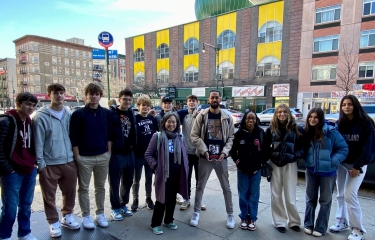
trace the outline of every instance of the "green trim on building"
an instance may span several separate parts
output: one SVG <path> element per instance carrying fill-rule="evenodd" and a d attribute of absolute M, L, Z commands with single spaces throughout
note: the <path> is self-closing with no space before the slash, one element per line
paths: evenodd
<path fill-rule="evenodd" d="M 217 16 L 226 13 L 244 8 L 253 6 L 253 4 L 247 0 L 196 0 L 195 3 L 195 13 L 197 20 L 200 20 L 214 16 Z"/>

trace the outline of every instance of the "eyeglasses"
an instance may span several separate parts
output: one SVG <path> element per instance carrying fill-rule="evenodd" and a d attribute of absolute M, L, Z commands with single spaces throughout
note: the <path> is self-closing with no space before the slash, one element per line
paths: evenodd
<path fill-rule="evenodd" d="M 120 100 L 125 101 L 132 101 L 132 98 L 123 98 Z"/>

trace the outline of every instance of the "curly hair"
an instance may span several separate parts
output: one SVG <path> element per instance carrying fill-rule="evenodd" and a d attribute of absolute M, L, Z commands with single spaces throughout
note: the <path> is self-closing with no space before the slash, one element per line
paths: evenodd
<path fill-rule="evenodd" d="M 123 96 L 128 96 L 132 98 L 133 98 L 133 94 L 131 90 L 127 88 L 124 89 L 119 92 L 119 98 L 121 98 Z"/>
<path fill-rule="evenodd" d="M 151 106 L 152 105 L 151 100 L 147 95 L 143 95 L 137 99 L 137 106 L 143 105 L 147 106 Z"/>
<path fill-rule="evenodd" d="M 88 94 L 92 94 L 99 93 L 102 98 L 103 94 L 103 90 L 101 86 L 99 84 L 95 83 L 90 83 L 84 88 L 85 96 Z"/>
<path fill-rule="evenodd" d="M 51 94 L 53 92 L 61 91 L 65 92 L 66 91 L 64 86 L 62 84 L 58 83 L 52 83 L 54 84 L 50 84 L 47 89 L 48 94 Z"/>

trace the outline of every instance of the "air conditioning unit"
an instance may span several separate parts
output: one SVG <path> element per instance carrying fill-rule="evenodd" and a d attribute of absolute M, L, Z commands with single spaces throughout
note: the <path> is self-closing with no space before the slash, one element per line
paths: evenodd
<path fill-rule="evenodd" d="M 256 71 L 255 75 L 256 77 L 260 77 L 263 76 L 263 71 Z"/>
<path fill-rule="evenodd" d="M 182 82 L 188 82 L 188 80 L 189 82 L 188 77 L 182 77 L 181 81 L 182 79 Z"/>

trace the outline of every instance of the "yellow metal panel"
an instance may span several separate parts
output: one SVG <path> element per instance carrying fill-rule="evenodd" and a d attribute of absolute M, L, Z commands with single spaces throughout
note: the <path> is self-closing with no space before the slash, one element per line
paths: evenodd
<path fill-rule="evenodd" d="M 264 43 L 258 44 L 257 59 L 257 63 L 263 58 L 266 56 L 270 56 L 271 55 L 281 60 L 281 54 L 282 42 L 280 41 L 276 41 L 278 42 L 274 42 Z"/>
<path fill-rule="evenodd" d="M 192 22 L 194 23 L 185 24 L 184 27 L 184 44 L 189 38 L 193 37 L 197 39 L 199 42 L 199 26 L 200 28 L 199 22 Z"/>
<path fill-rule="evenodd" d="M 198 70 L 199 68 L 199 54 L 194 54 L 190 55 L 185 55 L 184 58 L 184 72 L 186 68 L 192 65 L 195 66 Z"/>
<path fill-rule="evenodd" d="M 144 73 L 145 71 L 145 66 L 144 62 L 134 62 L 133 71 L 134 69 L 134 75 L 138 72 L 140 71 Z"/>
<path fill-rule="evenodd" d="M 234 13 L 231 13 L 223 15 L 217 17 L 217 36 L 218 36 L 225 30 L 230 30 L 236 33 L 236 12 L 232 12 Z"/>
<path fill-rule="evenodd" d="M 282 26 L 283 22 L 283 17 L 284 3 L 283 1 L 279 1 L 279 2 L 272 3 L 263 5 L 259 7 L 258 30 L 263 24 L 264 24 L 269 21 L 278 21 Z"/>
<path fill-rule="evenodd" d="M 163 43 L 167 44 L 168 46 L 170 45 L 169 40 L 169 29 L 165 29 L 167 30 L 162 30 L 157 32 L 156 35 L 156 47 L 157 49 L 159 45 Z"/>
<path fill-rule="evenodd" d="M 144 35 L 140 36 L 138 36 L 133 38 L 133 53 L 136 49 L 140 48 L 144 50 Z"/>
<path fill-rule="evenodd" d="M 231 49 L 226 49 L 220 50 L 219 55 L 219 64 L 223 62 L 224 61 L 228 61 L 232 63 L 234 66 L 235 64 L 235 48 L 229 48 Z"/>
<path fill-rule="evenodd" d="M 169 58 L 166 58 L 162 59 L 157 59 L 157 73 L 162 69 L 164 68 L 165 69 L 169 71 Z"/>

